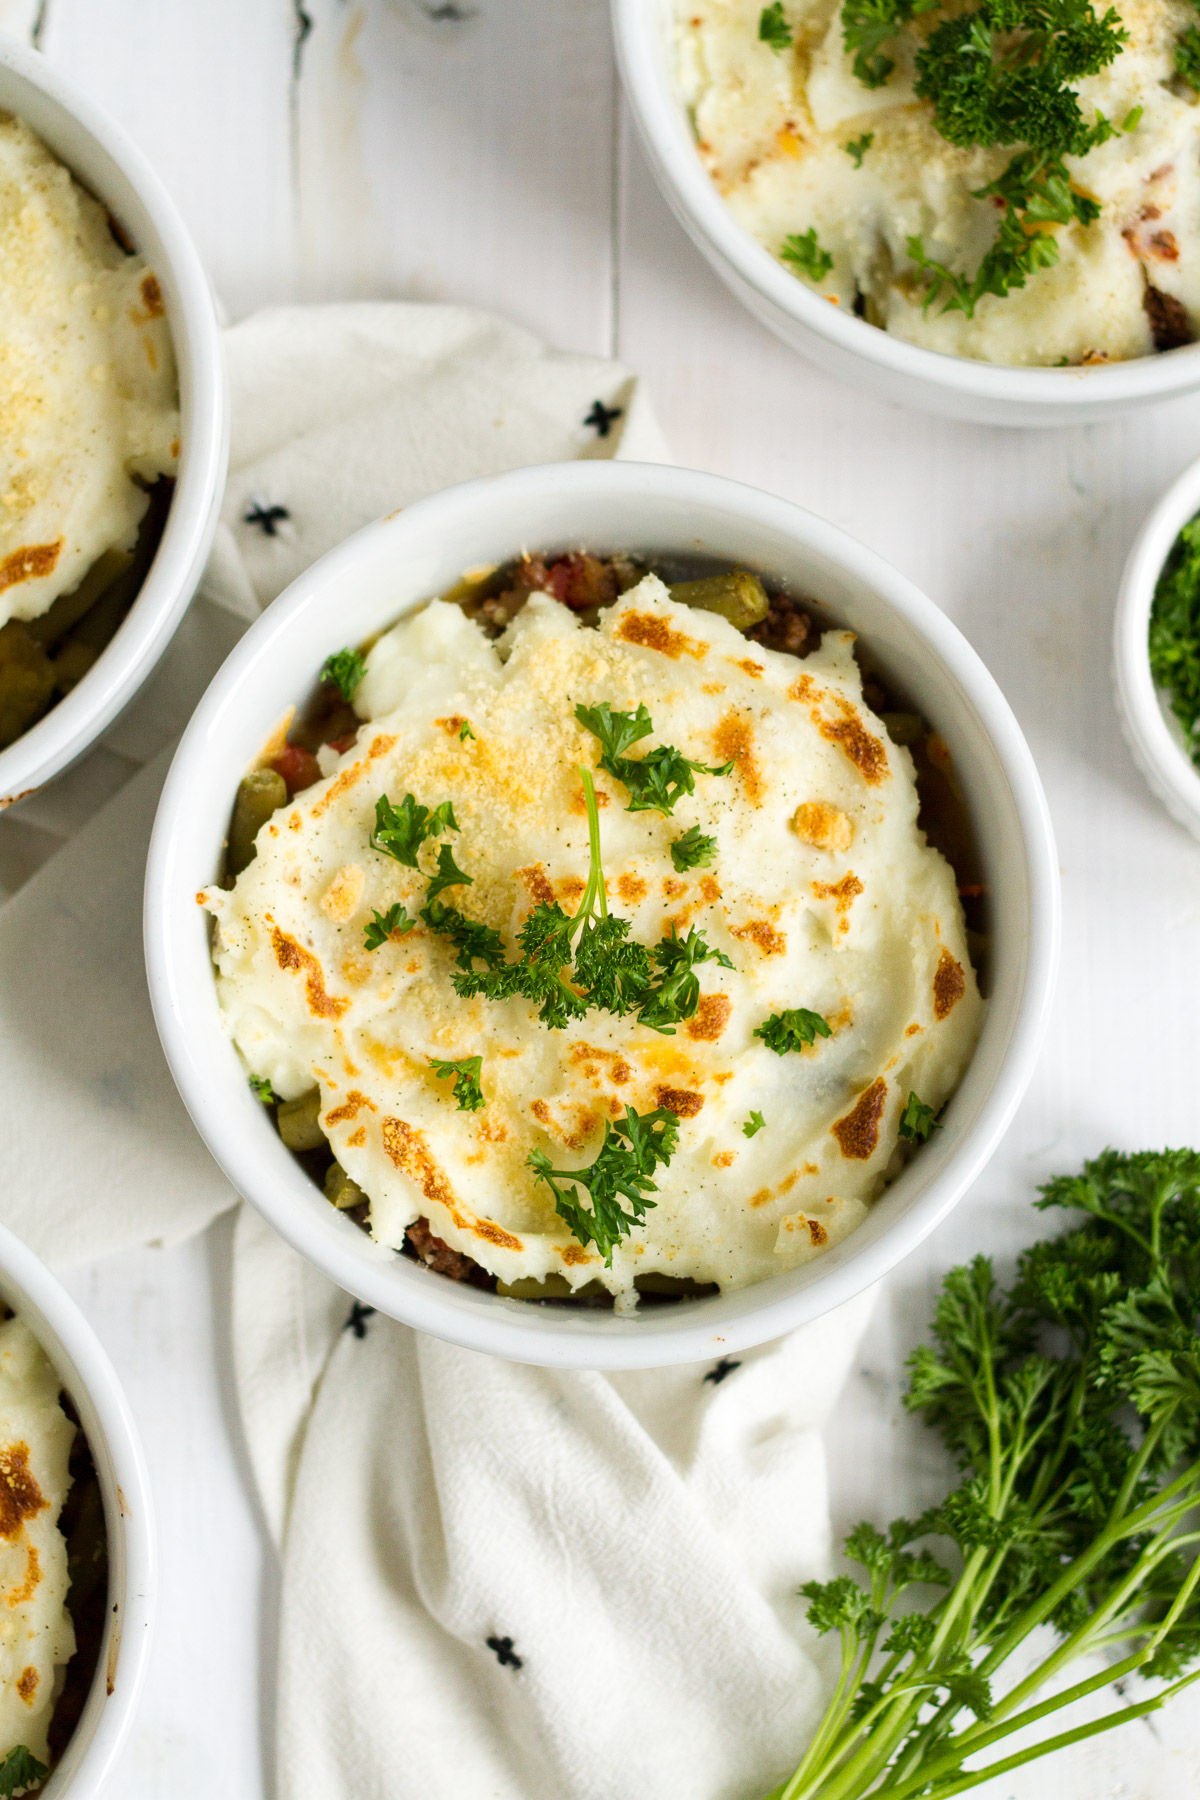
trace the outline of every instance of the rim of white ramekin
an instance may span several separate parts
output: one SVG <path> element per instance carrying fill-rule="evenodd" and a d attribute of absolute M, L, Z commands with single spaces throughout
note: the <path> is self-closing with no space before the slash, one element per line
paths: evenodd
<path fill-rule="evenodd" d="M 1153 792 L 1179 824 L 1200 839 L 1200 772 L 1187 754 L 1163 692 L 1154 684 L 1150 668 L 1148 642 L 1150 613 L 1160 573 L 1182 527 L 1200 511 L 1200 459 L 1187 467 L 1152 509 L 1130 553 L 1122 576 L 1114 622 L 1113 677 L 1119 716 L 1131 755 Z"/>
<path fill-rule="evenodd" d="M 0 109 L 24 118 L 53 151 L 124 226 L 159 278 L 180 378 L 181 454 L 175 489 L 154 562 L 124 622 L 83 680 L 13 744 L 0 752 L 0 810 L 25 798 L 79 757 L 117 716 L 150 674 L 178 625 L 199 580 L 215 528 L 228 456 L 229 420 L 227 388 L 218 323 L 207 277 L 179 212 L 153 168 L 121 128 L 38 52 L 0 33 Z"/>
<path fill-rule="evenodd" d="M 662 39 L 668 9 L 673 16 L 674 0 L 611 0 L 613 29 L 623 85 L 654 175 L 681 223 L 721 273 L 728 269 L 767 306 L 871 369 L 978 405 L 981 422 L 1037 423 L 1037 413 L 1072 416 L 1046 420 L 1053 423 L 1086 423 L 1090 417 L 1185 393 L 1200 384 L 1200 342 L 1125 362 L 1067 368 L 1015 368 L 959 358 L 909 343 L 833 306 L 789 272 L 736 221 L 699 159 L 685 109 L 665 72 Z"/>
<path fill-rule="evenodd" d="M 1059 932 L 1058 868 L 1047 806 L 1028 746 L 996 682 L 956 627 L 912 583 L 842 531 L 783 500 L 717 477 L 680 469 L 616 462 L 582 462 L 522 470 L 453 488 L 366 528 L 313 565 L 255 622 L 216 676 L 183 736 L 163 790 L 147 863 L 145 926 L 149 990 L 164 1050 L 192 1119 L 231 1182 L 297 1250 L 364 1303 L 440 1337 L 516 1361 L 568 1367 L 630 1368 L 700 1360 L 759 1343 L 820 1315 L 874 1282 L 914 1248 L 962 1196 L 994 1150 L 1033 1071 L 1052 987 Z M 990 876 L 1003 884 L 1012 966 L 997 970 L 996 992 L 1007 987 L 1006 1011 L 993 1010 L 940 1133 L 878 1202 L 906 1208 L 869 1243 L 869 1222 L 815 1265 L 718 1298 L 647 1311 L 635 1318 L 526 1305 L 454 1283 L 374 1243 L 327 1203 L 280 1143 L 220 1025 L 207 933 L 195 892 L 213 879 L 237 779 L 289 703 L 303 698 L 326 651 L 412 609 L 417 593 L 387 608 L 371 587 L 407 565 L 416 584 L 434 551 L 447 568 L 469 540 L 466 562 L 498 559 L 527 545 L 582 540 L 587 505 L 624 517 L 634 505 L 662 531 L 659 550 L 695 546 L 698 519 L 710 520 L 714 546 L 723 530 L 777 546 L 878 613 L 897 634 L 898 651 L 944 673 L 947 718 L 957 708 L 981 772 L 977 797 L 1000 795 L 989 841 L 1007 851 Z M 301 633 L 305 637 L 304 670 L 292 669 Z M 553 508 L 557 519 L 538 536 L 537 518 Z M 481 554 L 485 528 L 496 555 Z"/>
<path fill-rule="evenodd" d="M 148 1664 L 157 1581 L 156 1539 L 148 1473 L 129 1404 L 106 1352 L 73 1300 L 43 1263 L 8 1229 L 0 1225 L 0 1293 L 41 1343 L 76 1409 L 94 1459 L 103 1500 L 109 1559 L 108 1618 L 92 1687 L 77 1727 L 42 1791 L 45 1800 L 94 1800 L 109 1776 L 131 1727 Z"/>

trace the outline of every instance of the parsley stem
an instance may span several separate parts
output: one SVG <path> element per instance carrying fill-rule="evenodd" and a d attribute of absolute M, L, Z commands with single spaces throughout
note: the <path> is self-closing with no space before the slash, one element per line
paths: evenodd
<path fill-rule="evenodd" d="M 606 886 L 603 873 L 599 813 L 592 772 L 581 765 L 577 765 L 582 780 L 589 833 L 590 862 L 588 882 L 582 899 L 574 916 L 572 935 L 590 914 L 594 902 L 598 900 L 600 917 L 607 917 Z"/>

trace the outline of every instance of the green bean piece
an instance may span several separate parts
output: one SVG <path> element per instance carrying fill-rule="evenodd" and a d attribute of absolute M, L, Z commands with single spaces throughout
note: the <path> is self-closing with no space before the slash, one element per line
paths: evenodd
<path fill-rule="evenodd" d="M 367 1202 L 367 1195 L 352 1177 L 335 1161 L 327 1172 L 324 1183 L 325 1196 L 335 1208 L 344 1211 Z"/>
<path fill-rule="evenodd" d="M 35 723 L 49 704 L 54 688 L 54 669 L 43 649 L 30 635 L 23 622 L 11 619 L 0 630 L 0 749 L 10 745 Z"/>
<path fill-rule="evenodd" d="M 133 552 L 113 549 L 105 552 L 90 567 L 74 590 L 58 597 L 43 615 L 29 622 L 30 633 L 45 649 L 52 649 L 83 618 L 117 579 L 128 572 L 134 563 Z"/>
<path fill-rule="evenodd" d="M 553 1300 L 590 1299 L 602 1296 L 606 1291 L 600 1282 L 592 1280 L 573 1290 L 565 1276 L 555 1273 L 551 1273 L 541 1278 L 531 1277 L 518 1278 L 510 1282 L 498 1281 L 496 1291 L 500 1296 L 525 1300 Z"/>
<path fill-rule="evenodd" d="M 673 584 L 669 590 L 672 599 L 687 606 L 718 613 L 740 631 L 745 631 L 765 618 L 769 610 L 769 600 L 760 578 L 745 570 L 735 570 L 701 579 Z"/>
<path fill-rule="evenodd" d="M 699 1282 L 693 1277 L 677 1277 L 656 1271 L 649 1271 L 635 1277 L 634 1286 L 638 1293 L 663 1298 L 690 1298 L 701 1297 L 716 1291 L 715 1284 Z"/>
<path fill-rule="evenodd" d="M 928 727 L 924 719 L 918 714 L 909 712 L 886 712 L 879 715 L 892 742 L 900 747 L 909 747 L 927 735 Z"/>
<path fill-rule="evenodd" d="M 77 685 L 89 671 L 98 658 L 100 652 L 96 647 L 68 638 L 52 659 L 56 686 L 61 693 L 67 693 Z"/>
<path fill-rule="evenodd" d="M 226 862 L 226 878 L 237 877 L 253 860 L 256 852 L 255 841 L 259 831 L 273 813 L 287 802 L 287 788 L 283 777 L 272 769 L 258 769 L 244 777 L 237 790 L 229 834 Z"/>
<path fill-rule="evenodd" d="M 280 1137 L 287 1148 L 294 1152 L 312 1151 L 326 1146 L 327 1140 L 319 1122 L 321 1106 L 319 1089 L 313 1088 L 295 1100 L 280 1102 L 275 1113 Z"/>

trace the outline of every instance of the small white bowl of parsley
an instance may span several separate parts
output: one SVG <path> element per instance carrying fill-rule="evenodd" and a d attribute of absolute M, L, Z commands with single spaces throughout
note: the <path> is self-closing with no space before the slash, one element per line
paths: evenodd
<path fill-rule="evenodd" d="M 1114 679 L 1119 712 L 1129 748 L 1146 781 L 1173 817 L 1200 839 L 1200 465 L 1198 461 L 1186 469 L 1151 513 L 1132 551 L 1122 581 L 1114 631 Z"/>

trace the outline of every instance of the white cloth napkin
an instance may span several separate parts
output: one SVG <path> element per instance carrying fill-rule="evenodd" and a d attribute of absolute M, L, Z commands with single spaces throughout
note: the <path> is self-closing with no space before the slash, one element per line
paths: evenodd
<path fill-rule="evenodd" d="M 277 1749 L 279 1800 L 754 1800 L 788 1771 L 821 1709 L 824 1661 L 795 1589 L 830 1561 L 822 1431 L 866 1315 L 860 1302 L 773 1347 L 718 1365 L 620 1377 L 542 1372 L 464 1353 L 354 1307 L 244 1208 L 235 1235 L 235 1355 L 248 1443 L 283 1567 Z M 0 1086 L 9 1108 L 0 1147 L 0 1215 L 50 1261 L 65 1264 L 146 1240 L 172 1241 L 195 1231 L 236 1199 L 202 1148 L 175 1094 L 155 1037 L 142 975 L 139 903 L 146 842 L 170 747 L 206 682 L 241 630 L 304 566 L 366 521 L 457 480 L 533 462 L 597 455 L 659 460 L 665 453 L 637 381 L 617 364 L 551 354 L 525 333 L 478 312 L 434 306 L 360 305 L 262 313 L 227 334 L 235 413 L 231 470 L 216 546 L 200 597 L 156 678 L 88 761 L 0 825 Z"/>

